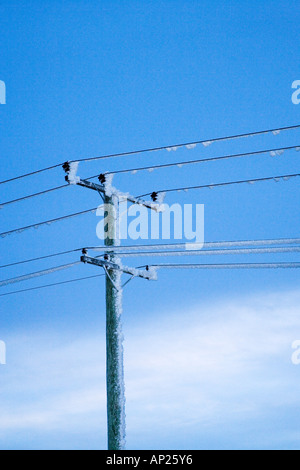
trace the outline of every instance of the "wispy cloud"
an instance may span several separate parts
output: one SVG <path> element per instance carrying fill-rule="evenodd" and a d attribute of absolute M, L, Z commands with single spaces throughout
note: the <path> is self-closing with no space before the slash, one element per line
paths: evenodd
<path fill-rule="evenodd" d="M 300 369 L 291 364 L 292 342 L 300 337 L 299 292 L 287 292 L 217 302 L 213 305 L 198 305 L 181 312 L 162 312 L 160 318 L 139 318 L 135 325 L 128 325 L 124 316 L 125 342 L 125 372 L 126 380 L 128 448 L 202 448 L 243 447 L 247 448 L 296 446 L 298 435 L 291 416 L 299 406 L 299 390 Z M 66 345 L 62 335 L 55 338 L 47 333 L 36 331 L 25 336 L 13 335 L 8 341 L 8 365 L 0 368 L 2 383 L 0 398 L 0 440 L 13 442 L 15 433 L 24 433 L 27 448 L 51 447 L 51 437 L 59 435 L 61 447 L 70 446 L 70 435 L 82 436 L 81 447 L 87 446 L 87 437 L 97 431 L 97 440 L 90 440 L 89 446 L 105 448 L 106 417 L 105 382 L 105 337 L 91 333 L 79 339 L 69 339 Z M 265 434 L 267 421 L 277 423 L 277 428 Z M 28 438 L 28 434 L 40 436 L 33 442 Z M 79 445 L 74 438 L 74 448 Z M 58 446 L 53 438 L 53 447 Z"/>

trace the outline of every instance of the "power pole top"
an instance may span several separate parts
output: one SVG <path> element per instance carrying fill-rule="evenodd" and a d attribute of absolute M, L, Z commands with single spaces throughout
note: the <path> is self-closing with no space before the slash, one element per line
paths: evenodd
<path fill-rule="evenodd" d="M 157 280 L 156 270 L 148 267 L 144 270 L 123 266 L 120 259 L 114 251 L 114 247 L 119 244 L 119 236 L 118 231 L 119 223 L 119 204 L 121 200 L 126 200 L 134 204 L 142 205 L 157 212 L 161 211 L 160 205 L 155 203 L 156 197 L 151 198 L 153 202 L 147 202 L 129 195 L 121 193 L 111 186 L 111 180 L 103 173 L 99 178 L 100 185 L 77 177 L 78 162 L 66 162 L 63 166 L 66 176 L 66 180 L 69 184 L 76 185 L 93 190 L 99 194 L 103 200 L 105 209 L 107 213 L 107 223 L 104 228 L 105 234 L 105 245 L 107 249 L 103 259 L 89 257 L 87 248 L 82 251 L 81 262 L 98 266 L 105 270 L 106 278 L 106 352 L 107 404 L 108 446 L 108 450 L 123 450 L 125 446 L 126 425 L 125 420 L 125 395 L 123 353 L 123 339 L 121 318 L 122 310 L 122 295 L 123 287 L 134 278 L 138 277 L 148 280 Z M 121 278 L 123 273 L 130 275 L 129 280 L 122 286 Z"/>
<path fill-rule="evenodd" d="M 157 275 L 154 269 L 150 269 L 142 270 L 123 266 L 115 263 L 113 263 L 107 260 L 102 260 L 98 258 L 92 258 L 88 256 L 84 255 L 81 258 L 81 262 L 98 266 L 108 269 L 118 270 L 123 273 L 128 274 L 134 277 L 137 277 L 149 280 L 157 280 Z"/>

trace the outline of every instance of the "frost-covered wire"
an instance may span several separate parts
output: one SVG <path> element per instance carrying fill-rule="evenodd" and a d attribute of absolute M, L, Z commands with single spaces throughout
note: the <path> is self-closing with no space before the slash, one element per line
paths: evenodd
<path fill-rule="evenodd" d="M 201 140 L 190 142 L 150 148 L 140 150 L 104 155 L 97 157 L 89 157 L 70 161 L 70 163 L 85 162 L 114 158 L 125 156 L 130 156 L 163 150 L 173 151 L 185 147 L 188 149 L 194 149 L 197 145 L 201 144 L 205 147 L 207 147 L 213 143 L 233 140 L 237 139 L 257 136 L 272 133 L 273 135 L 277 135 L 282 132 L 290 130 L 295 130 L 300 128 L 300 124 L 293 126 L 288 126 L 275 129 L 271 129 L 249 133 L 235 135 L 210 139 Z M 17 176 L 1 181 L 0 180 L 0 185 L 18 180 L 45 172 L 62 166 L 64 162 L 48 167 Z"/>
<path fill-rule="evenodd" d="M 0 266 L 0 269 L 2 269 L 15 266 L 20 265 L 26 264 L 43 260 L 47 259 L 61 256 L 65 255 L 82 251 L 82 248 L 78 249 L 76 249 L 52 254 L 38 257 L 21 261 L 15 262 L 8 264 Z"/>
<path fill-rule="evenodd" d="M 300 253 L 300 247 L 280 247 L 276 248 L 243 248 L 229 249 L 221 250 L 223 249 L 205 250 L 192 250 L 184 249 L 186 250 L 166 251 L 155 251 L 133 252 L 118 252 L 118 256 L 127 257 L 138 257 L 142 256 L 149 257 L 147 256 L 162 257 L 169 256 L 173 257 L 178 256 L 210 256 L 233 255 L 240 255 L 259 254 L 294 253 Z"/>
<path fill-rule="evenodd" d="M 12 284 L 24 281 L 30 280 L 34 278 L 51 274 L 55 272 L 61 271 L 75 266 L 81 264 L 80 260 L 79 262 L 75 262 L 59 266 L 36 272 L 13 278 L 8 279 L 1 281 L 0 282 L 0 287 L 3 287 Z"/>
<path fill-rule="evenodd" d="M 268 154 L 272 157 L 281 156 L 284 152 L 292 150 L 300 151 L 300 146 L 294 146 L 290 147 L 286 147 L 264 150 L 261 151 L 227 155 L 186 161 L 181 161 L 173 163 L 162 164 L 158 165 L 132 168 L 105 172 L 105 176 L 109 182 L 109 176 L 128 173 L 135 174 L 141 171 L 147 171 L 151 172 L 155 170 L 164 169 L 175 167 L 180 168 L 190 165 L 213 162 L 231 159 Z M 0 210 L 7 206 L 27 200 L 59 190 L 68 187 L 69 185 L 60 186 L 19 198 L 1 203 L 0 206 Z M 75 185 L 81 180 L 77 175 L 78 166 L 79 162 L 69 162 L 70 168 L 68 172 L 68 181 L 70 185 Z M 100 176 L 98 174 L 84 179 L 89 181 Z"/>
<path fill-rule="evenodd" d="M 54 287 L 67 284 L 78 282 L 91 279 L 103 277 L 104 275 L 105 274 L 101 274 L 99 275 L 95 275 L 86 277 L 78 278 L 70 280 L 54 283 L 36 287 L 10 292 L 2 294 L 0 294 L 0 297 L 8 296 L 27 292 L 39 290 L 51 287 Z"/>
<path fill-rule="evenodd" d="M 155 152 L 163 150 L 166 150 L 170 152 L 178 150 L 180 148 L 187 148 L 188 150 L 196 148 L 196 146 L 201 144 L 205 147 L 207 147 L 214 143 L 228 141 L 250 137 L 258 136 L 268 134 L 279 135 L 280 133 L 285 131 L 299 129 L 300 125 L 292 126 L 253 132 L 222 137 L 195 141 L 163 146 L 150 148 L 128 152 L 124 152 L 115 154 L 104 155 L 102 156 L 79 159 L 78 162 L 84 162 L 101 160 L 103 159 L 137 155 L 142 153 Z"/>
<path fill-rule="evenodd" d="M 68 184 L 63 185 L 59 186 L 35 193 L 2 203 L 0 205 L 0 209 L 2 209 L 6 206 L 10 205 L 27 200 L 40 196 L 59 190 L 67 187 L 70 185 L 76 185 L 80 180 L 80 179 L 77 175 L 78 166 L 78 162 L 71 162 L 69 165 L 69 170 L 67 171 L 68 175 Z"/>
<path fill-rule="evenodd" d="M 72 214 L 58 218 L 46 221 L 23 227 L 6 232 L 0 233 L 0 237 L 3 238 L 17 233 L 21 233 L 28 230 L 33 229 L 37 229 L 43 226 L 48 226 L 52 224 L 53 223 L 60 222 L 64 220 L 68 219 L 87 214 L 88 213 L 95 213 L 99 208 L 100 207 L 92 209 L 91 209 Z"/>
<path fill-rule="evenodd" d="M 281 238 L 279 239 L 246 240 L 230 241 L 225 241 L 205 242 L 201 248 L 222 248 L 229 247 L 227 248 L 239 247 L 264 246 L 287 245 L 295 245 L 300 244 L 300 238 Z M 179 249 L 192 250 L 197 249 L 197 243 L 174 243 L 162 244 L 140 245 L 136 245 L 117 247 L 110 248 L 108 247 L 88 247 L 87 250 L 106 252 L 112 251 L 116 253 L 126 251 L 139 250 L 137 251 L 150 250 L 158 250 Z"/>
<path fill-rule="evenodd" d="M 83 248 L 93 251 L 107 252 L 111 251 L 125 255 L 127 253 L 131 256 L 131 252 L 135 250 L 138 256 L 143 256 L 144 251 L 155 250 L 163 251 L 168 250 L 191 251 L 192 254 L 197 248 L 197 244 L 193 243 L 180 243 L 176 244 L 168 243 L 170 244 L 144 245 L 135 245 L 110 248 L 106 247 L 88 247 L 90 248 L 83 247 L 33 258 L 19 261 L 4 265 L 0 265 L 0 269 L 21 265 L 61 256 L 78 252 L 82 252 Z M 209 248 L 223 248 L 227 247 L 230 248 L 237 247 L 264 246 L 287 245 L 295 245 L 300 244 L 300 238 L 292 238 L 288 239 L 274 239 L 260 240 L 238 241 L 234 241 L 208 242 L 204 243 L 202 251 Z M 291 247 L 292 250 L 298 247 Z"/>
<path fill-rule="evenodd" d="M 60 163 L 55 165 L 41 169 L 31 172 L 19 176 L 13 177 L 11 178 L 6 180 L 0 181 L 0 185 L 16 181 L 21 179 L 39 174 L 43 172 L 49 171 L 57 168 L 61 167 L 62 163 Z"/>
<path fill-rule="evenodd" d="M 291 269 L 300 268 L 300 262 L 289 262 L 285 263 L 249 263 L 227 264 L 162 264 L 150 265 L 156 269 L 283 269 Z"/>
<path fill-rule="evenodd" d="M 204 158 L 195 160 L 183 161 L 169 163 L 151 166 L 138 167 L 127 169 L 118 170 L 105 172 L 105 175 L 110 175 L 123 174 L 127 173 L 136 174 L 141 171 L 147 171 L 151 172 L 158 169 L 165 169 L 174 167 L 181 168 L 190 165 L 213 162 L 231 159 L 268 154 L 272 157 L 281 156 L 284 152 L 292 150 L 300 151 L 300 146 L 293 146 L 291 147 L 287 147 L 251 152 L 236 154 L 232 154 L 208 158 Z M 98 174 L 88 178 L 84 178 L 87 180 L 91 180 L 98 177 L 100 175 Z"/>
<path fill-rule="evenodd" d="M 162 193 L 178 192 L 199 189 L 213 189 L 213 188 L 229 186 L 243 184 L 247 183 L 249 184 L 253 184 L 257 182 L 262 182 L 273 181 L 277 182 L 282 181 L 289 181 L 289 180 L 300 176 L 300 173 L 298 174 L 283 175 L 270 177 L 251 179 L 243 180 L 227 182 L 217 183 L 213 183 L 205 185 L 193 186 L 159 190 L 155 191 L 157 194 Z M 138 197 L 143 198 L 149 196 L 153 193 L 147 193 Z"/>
<path fill-rule="evenodd" d="M 32 198 L 47 194 L 67 187 L 70 185 L 63 185 L 57 187 L 46 190 L 36 193 L 26 196 L 16 199 L 5 202 L 0 204 L 0 209 L 2 209 L 6 206 L 11 205 L 15 203 L 21 202 Z"/>

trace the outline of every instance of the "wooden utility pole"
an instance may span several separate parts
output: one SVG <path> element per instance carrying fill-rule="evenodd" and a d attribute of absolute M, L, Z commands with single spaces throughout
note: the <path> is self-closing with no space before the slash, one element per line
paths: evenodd
<path fill-rule="evenodd" d="M 121 318 L 122 308 L 122 288 L 121 283 L 122 271 L 118 269 L 106 268 L 106 369 L 107 391 L 107 412 L 108 434 L 108 450 L 123 450 L 125 446 L 125 392 L 123 358 L 123 338 Z M 105 216 L 107 223 L 105 230 L 106 234 L 105 239 L 105 245 L 110 248 L 119 245 L 118 227 L 119 207 L 119 202 L 117 196 L 105 196 Z M 110 250 L 106 255 L 110 263 L 118 263 L 114 252 Z"/>
<path fill-rule="evenodd" d="M 153 210 L 159 210 L 158 205 L 139 200 L 129 196 L 124 196 L 115 191 L 107 191 L 105 183 L 105 175 L 100 175 L 99 179 L 101 185 L 92 183 L 87 180 L 82 180 L 76 175 L 78 164 L 66 162 L 63 167 L 67 174 L 66 179 L 70 184 L 75 184 L 98 192 L 104 201 L 104 216 L 106 224 L 104 228 L 105 236 L 105 250 L 104 260 L 89 257 L 87 250 L 83 250 L 81 261 L 86 264 L 91 264 L 102 267 L 106 274 L 106 371 L 107 393 L 107 417 L 108 439 L 108 450 L 125 450 L 126 425 L 125 420 L 125 395 L 123 353 L 123 338 L 121 318 L 122 310 L 122 273 L 130 275 L 131 279 L 138 277 L 149 280 L 156 280 L 156 276 L 148 270 L 139 270 L 123 266 L 120 259 L 114 252 L 113 248 L 119 245 L 119 197 L 126 198 L 130 203 L 142 205 Z"/>

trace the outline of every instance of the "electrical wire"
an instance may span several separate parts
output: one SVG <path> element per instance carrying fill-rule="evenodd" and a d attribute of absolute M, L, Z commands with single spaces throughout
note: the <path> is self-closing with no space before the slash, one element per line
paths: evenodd
<path fill-rule="evenodd" d="M 291 126 L 274 129 L 272 129 L 250 133 L 239 134 L 230 136 L 195 141 L 183 143 L 145 149 L 128 152 L 119 153 L 106 155 L 103 156 L 86 158 L 77 160 L 77 162 L 84 162 L 100 160 L 109 158 L 113 158 L 125 156 L 129 156 L 136 155 L 144 153 L 153 152 L 164 150 L 170 151 L 185 147 L 190 148 L 195 148 L 196 145 L 203 144 L 205 147 L 213 143 L 234 140 L 244 138 L 257 136 L 272 133 L 276 135 L 284 131 L 299 129 L 300 125 Z"/>
<path fill-rule="evenodd" d="M 281 152 L 292 150 L 300 151 L 300 146 L 293 146 L 291 147 L 285 147 L 258 151 L 254 152 L 250 152 L 237 154 L 231 154 L 227 155 L 208 158 L 170 163 L 151 166 L 141 167 L 132 168 L 113 171 L 109 171 L 104 173 L 106 175 L 112 175 L 130 173 L 134 174 L 140 171 L 152 171 L 158 169 L 160 169 L 176 167 L 180 168 L 184 166 L 195 164 L 205 163 L 245 157 L 252 156 L 267 154 L 271 154 L 271 156 L 279 156 Z M 100 176 L 98 174 L 91 177 L 85 178 L 85 180 L 91 180 Z"/>
<path fill-rule="evenodd" d="M 147 251 L 143 252 L 118 252 L 118 256 L 127 257 L 153 256 L 157 257 L 164 256 L 204 256 L 211 255 L 213 256 L 230 255 L 262 254 L 289 253 L 300 253 L 300 247 L 282 247 L 278 248 L 248 248 L 229 249 L 221 250 L 223 249 L 205 250 L 188 250 L 166 251 L 156 251 L 152 252 Z M 102 257 L 102 255 L 98 257 Z"/>
<path fill-rule="evenodd" d="M 288 263 L 250 263 L 228 264 L 161 264 L 141 266 L 136 269 L 146 268 L 163 269 L 291 269 L 300 268 L 300 263 L 294 262 L 290 262 Z M 38 290 L 50 287 L 58 286 L 80 281 L 97 278 L 105 276 L 105 273 L 100 275 L 96 275 L 69 280 L 26 289 L 0 294 L 0 297 L 8 296 L 21 293 Z M 49 270 L 30 274 L 31 278 L 38 277 L 70 267 L 80 263 L 71 263 L 73 264 L 52 268 Z M 28 274 L 25 280 L 25 276 L 11 280 L 6 285 L 30 279 Z"/>
<path fill-rule="evenodd" d="M 5 180 L 0 182 L 0 186 L 2 184 L 4 184 L 28 177 L 39 174 L 43 172 L 49 171 L 53 169 L 55 169 L 61 166 L 63 164 L 61 163 L 59 164 L 58 164 L 48 167 L 38 170 L 25 174 L 15 177 Z"/>
<path fill-rule="evenodd" d="M 147 245 L 139 245 L 123 246 L 111 248 L 105 247 L 99 247 L 79 248 L 75 249 L 42 256 L 30 259 L 23 260 L 0 266 L 0 269 L 26 264 L 73 253 L 80 252 L 84 249 L 95 251 L 107 252 L 111 251 L 125 255 L 132 255 L 131 250 L 140 250 L 135 252 L 143 257 L 144 253 L 143 250 L 173 250 L 177 249 L 183 252 L 191 251 L 192 252 L 201 250 L 199 244 L 195 243 L 187 243 L 173 244 L 169 244 Z M 300 238 L 292 238 L 290 239 L 275 239 L 261 240 L 239 241 L 217 242 L 208 242 L 203 244 L 203 249 L 210 248 L 240 247 L 261 246 L 288 245 L 295 245 L 300 244 Z M 291 249 L 298 248 L 296 247 L 291 247 Z"/>
<path fill-rule="evenodd" d="M 257 182 L 275 181 L 277 182 L 281 180 L 287 181 L 292 178 L 300 177 L 300 174 L 292 174 L 290 175 L 285 175 L 269 177 L 253 179 L 249 180 L 236 181 L 221 183 L 197 186 L 176 188 L 171 189 L 167 189 L 156 191 L 156 194 L 175 192 L 209 188 L 210 189 L 217 187 L 228 186 L 242 184 L 246 183 L 253 184 Z M 100 207 L 83 211 L 58 218 L 35 224 L 28 226 L 23 227 L 6 232 L 0 233 L 0 237 L 3 238 L 10 235 L 34 228 L 38 228 L 44 225 L 49 225 L 55 222 L 59 222 L 63 220 L 79 216 L 85 214 L 97 211 Z M 152 195 L 154 193 L 147 193 L 136 198 L 138 199 L 143 198 Z"/>
<path fill-rule="evenodd" d="M 237 247 L 263 246 L 286 245 L 291 245 L 300 244 L 300 238 L 281 238 L 279 239 L 248 240 L 232 241 L 226 241 L 206 242 L 202 245 L 201 243 L 201 248 L 212 248 Z M 115 247 L 111 248 L 107 247 L 86 247 L 86 249 L 94 251 L 100 251 L 111 252 L 119 253 L 120 251 L 143 250 L 155 249 L 160 250 L 174 249 L 178 249 L 193 250 L 199 248 L 199 244 L 194 242 L 189 242 L 187 243 L 178 243 L 143 245 L 136 245 Z"/>
<path fill-rule="evenodd" d="M 77 160 L 71 160 L 70 163 L 81 162 L 87 162 L 105 159 L 136 155 L 144 153 L 153 152 L 163 150 L 173 150 L 184 147 L 190 148 L 194 148 L 197 144 L 202 144 L 205 146 L 218 142 L 233 140 L 242 138 L 251 137 L 272 133 L 275 135 L 279 134 L 280 132 L 298 129 L 300 128 L 300 123 L 299 125 L 282 127 L 281 128 L 258 131 L 250 133 L 240 134 L 225 137 L 221 137 L 212 139 L 201 140 L 185 143 L 176 144 L 139 150 L 105 155 L 97 157 L 93 157 L 85 158 Z M 4 184 L 42 173 L 62 166 L 64 162 L 45 168 L 34 171 L 8 179 L 0 181 L 0 185 Z"/>
<path fill-rule="evenodd" d="M 82 251 L 82 247 L 81 249 L 70 250 L 53 254 L 25 260 L 8 264 L 0 266 L 0 269 L 2 269 L 15 266 L 20 265 L 26 264 L 34 262 L 51 258 L 65 255 L 77 252 Z"/>
<path fill-rule="evenodd" d="M 0 287 L 4 287 L 8 285 L 20 282 L 25 281 L 38 277 L 50 274 L 76 266 L 81 264 L 81 260 L 76 262 L 50 268 L 40 271 L 28 274 L 21 276 L 8 279 L 1 281 L 0 282 Z"/>
<path fill-rule="evenodd" d="M 65 185 L 64 185 L 53 188 L 36 193 L 26 196 L 20 198 L 5 202 L 0 204 L 0 209 L 1 209 L 6 206 L 16 203 L 33 198 L 39 196 L 47 194 L 70 186 L 69 184 Z"/>
<path fill-rule="evenodd" d="M 300 268 L 300 262 L 290 262 L 288 263 L 254 263 L 232 264 L 164 264 L 154 265 L 148 266 L 157 269 L 281 269 L 279 268 L 287 269 L 291 269 Z"/>
<path fill-rule="evenodd" d="M 139 167 L 127 169 L 113 171 L 109 171 L 104 173 L 106 175 L 111 175 L 131 173 L 135 174 L 140 171 L 153 171 L 159 169 L 163 169 L 175 167 L 179 168 L 190 165 L 204 163 L 219 161 L 230 159 L 241 158 L 251 156 L 263 155 L 268 153 L 274 156 L 281 155 L 281 152 L 292 150 L 300 151 L 300 146 L 293 146 L 291 147 L 285 147 L 258 151 L 256 152 L 250 152 L 237 154 L 233 154 L 202 159 L 177 162 L 143 167 Z M 0 204 L 0 209 L 12 204 L 20 202 L 56 191 L 71 186 L 67 184 L 29 195 L 5 202 Z M 91 180 L 99 177 L 99 174 L 98 174 L 91 177 L 85 178 L 86 182 Z"/>
<path fill-rule="evenodd" d="M 53 223 L 59 222 L 68 219 L 79 216 L 89 213 L 96 212 L 99 208 L 100 207 L 92 209 L 91 209 L 72 214 L 43 222 L 39 222 L 39 223 L 23 227 L 6 232 L 0 233 L 0 238 L 4 238 L 11 235 L 16 233 L 20 233 L 34 228 L 36 229 L 42 226 L 46 225 L 50 225 Z"/>
<path fill-rule="evenodd" d="M 86 280 L 103 277 L 106 274 L 99 274 L 101 275 L 96 275 L 80 278 L 78 278 L 66 281 L 49 284 L 37 287 L 20 290 L 6 293 L 2 294 L 0 294 L 0 297 L 8 296 L 21 293 L 43 289 L 51 287 L 53 287 L 68 284 Z"/>
<path fill-rule="evenodd" d="M 211 183 L 213 184 L 195 186 L 175 188 L 171 189 L 167 189 L 156 191 L 154 192 L 157 194 L 174 192 L 194 190 L 197 189 L 205 189 L 207 188 L 212 189 L 212 188 L 228 186 L 248 183 L 249 184 L 253 184 L 257 182 L 275 181 L 278 182 L 281 180 L 286 181 L 300 176 L 300 174 L 292 174 L 288 175 L 284 175 L 269 177 L 252 179 L 236 181 L 227 182 L 219 183 Z M 147 193 L 138 197 L 143 198 L 151 195 L 154 193 Z"/>

